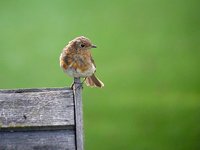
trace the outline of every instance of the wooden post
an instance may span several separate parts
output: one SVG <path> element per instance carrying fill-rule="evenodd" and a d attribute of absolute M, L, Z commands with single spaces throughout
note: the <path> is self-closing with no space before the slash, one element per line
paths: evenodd
<path fill-rule="evenodd" d="M 82 87 L 81 83 L 80 78 L 75 78 L 74 91 L 70 88 L 52 88 L 32 89 L 28 89 L 0 90 L 0 150 L 14 150 L 22 150 L 24 149 L 29 150 L 42 150 L 46 149 L 51 150 L 83 150 L 83 123 L 82 116 L 83 118 L 82 109 Z"/>
<path fill-rule="evenodd" d="M 74 94 L 75 113 L 75 120 L 76 136 L 75 134 L 76 140 L 76 145 L 77 150 L 84 150 L 83 132 L 83 119 L 82 102 L 82 84 L 80 78 L 74 78 L 74 84 L 73 88 Z"/>

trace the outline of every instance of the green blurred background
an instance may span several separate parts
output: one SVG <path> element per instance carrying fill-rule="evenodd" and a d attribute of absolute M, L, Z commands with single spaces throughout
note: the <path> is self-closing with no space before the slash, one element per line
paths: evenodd
<path fill-rule="evenodd" d="M 94 0 L 78 1 L 68 0 L 0 0 L 0 88 L 21 88 L 44 87 L 65 87 L 70 85 L 72 80 L 65 75 L 60 68 L 58 59 L 61 51 L 66 44 L 76 36 L 83 35 L 91 39 L 99 48 L 92 51 L 97 65 L 97 75 L 105 84 L 105 88 L 101 89 L 92 89 L 84 86 L 83 98 L 84 110 L 85 144 L 86 150 L 200 150 L 200 15 L 200 0 L 130 0 L 122 1 Z"/>

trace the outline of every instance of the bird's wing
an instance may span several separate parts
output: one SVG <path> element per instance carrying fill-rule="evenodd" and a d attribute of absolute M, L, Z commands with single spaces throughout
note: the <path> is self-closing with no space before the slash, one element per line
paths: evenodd
<path fill-rule="evenodd" d="M 68 55 L 65 55 L 67 54 L 63 52 L 60 57 L 60 66 L 65 70 L 69 67 L 71 59 L 70 59 Z"/>

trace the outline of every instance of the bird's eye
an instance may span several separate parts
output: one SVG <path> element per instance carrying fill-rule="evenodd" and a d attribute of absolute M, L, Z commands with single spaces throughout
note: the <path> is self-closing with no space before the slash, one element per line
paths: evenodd
<path fill-rule="evenodd" d="M 84 47 L 86 46 L 83 44 L 81 44 L 82 49 Z"/>

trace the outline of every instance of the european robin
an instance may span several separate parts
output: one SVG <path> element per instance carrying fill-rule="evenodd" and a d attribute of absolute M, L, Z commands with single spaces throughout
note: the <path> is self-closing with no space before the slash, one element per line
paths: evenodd
<path fill-rule="evenodd" d="M 84 80 L 87 86 L 94 87 L 98 87 L 102 88 L 104 86 L 103 82 L 98 79 L 94 74 L 96 70 L 96 66 L 91 54 L 91 49 L 96 47 L 97 46 L 93 45 L 89 39 L 83 36 L 79 36 L 81 37 L 78 37 L 69 42 L 64 48 L 60 56 L 60 66 L 63 70 L 65 73 L 71 77 L 78 77 L 85 78 Z"/>

